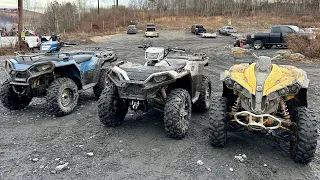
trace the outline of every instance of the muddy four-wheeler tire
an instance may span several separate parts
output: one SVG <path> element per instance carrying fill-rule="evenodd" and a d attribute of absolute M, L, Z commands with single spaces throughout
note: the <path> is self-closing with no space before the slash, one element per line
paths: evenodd
<path fill-rule="evenodd" d="M 190 95 L 188 91 L 184 89 L 179 88 L 173 90 L 169 93 L 168 98 L 167 98 L 164 110 L 164 122 L 165 130 L 169 135 L 170 137 L 178 139 L 182 139 L 186 134 L 188 130 L 189 126 L 189 122 L 191 118 L 192 104 Z"/>
<path fill-rule="evenodd" d="M 103 68 L 100 72 L 99 79 L 97 83 L 93 88 L 93 91 L 96 97 L 99 98 L 102 92 L 105 88 L 105 87 L 107 84 L 107 76 L 105 68 L 104 70 Z"/>
<path fill-rule="evenodd" d="M 292 158 L 297 162 L 306 164 L 310 162 L 313 158 L 316 150 L 317 142 L 317 124 L 315 116 L 312 111 L 305 107 L 297 107 L 293 115 L 293 121 L 297 124 L 295 125 L 297 126 L 293 127 L 293 132 L 291 136 L 290 145 L 290 149 Z"/>
<path fill-rule="evenodd" d="M 200 93 L 199 98 L 194 105 L 194 110 L 201 112 L 204 112 L 209 110 L 211 106 L 211 83 L 209 77 L 205 76 L 203 76 L 201 83 L 201 89 Z"/>
<path fill-rule="evenodd" d="M 72 79 L 66 78 L 59 78 L 55 80 L 54 80 L 47 90 L 47 94 L 46 99 L 49 107 L 49 111 L 53 114 L 59 116 L 61 116 L 69 114 L 73 111 L 77 104 L 79 96 L 78 92 L 78 88 L 74 81 Z"/>
<path fill-rule="evenodd" d="M 99 98 L 98 103 L 98 113 L 100 120 L 105 126 L 110 127 L 114 127 L 120 125 L 124 120 L 128 110 L 128 106 L 129 106 L 128 102 L 124 100 L 119 98 L 117 90 L 115 86 L 111 84 L 107 86 L 106 86 Z"/>
<path fill-rule="evenodd" d="M 221 98 L 213 100 L 212 105 L 210 111 L 210 116 L 209 121 L 210 125 L 209 134 L 209 138 L 212 145 L 216 147 L 222 147 L 226 144 L 227 138 L 227 100 L 225 97 L 221 97 Z"/>
<path fill-rule="evenodd" d="M 3 106 L 11 110 L 18 110 L 23 109 L 31 103 L 32 98 L 25 96 L 20 96 L 14 92 L 14 91 L 11 85 L 10 84 L 9 80 L 6 80 L 2 85 L 0 91 L 0 96 Z"/>
<path fill-rule="evenodd" d="M 263 47 L 263 42 L 260 40 L 255 40 L 253 43 L 253 48 L 256 50 L 262 49 Z"/>

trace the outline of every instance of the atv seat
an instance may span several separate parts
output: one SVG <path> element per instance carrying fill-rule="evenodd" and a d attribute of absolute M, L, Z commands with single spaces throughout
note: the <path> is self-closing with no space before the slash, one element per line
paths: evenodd
<path fill-rule="evenodd" d="M 166 59 L 166 61 L 169 65 L 170 66 L 178 67 L 182 67 L 186 66 L 188 60 L 184 59 Z"/>
<path fill-rule="evenodd" d="M 78 55 L 74 55 L 73 58 L 76 63 L 81 63 L 87 61 L 89 61 L 93 56 L 94 55 L 85 54 L 82 54 Z"/>

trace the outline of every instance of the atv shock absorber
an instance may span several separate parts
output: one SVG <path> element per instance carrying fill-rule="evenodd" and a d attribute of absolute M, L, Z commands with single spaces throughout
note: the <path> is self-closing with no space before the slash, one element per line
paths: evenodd
<path fill-rule="evenodd" d="M 237 98 L 234 104 L 231 108 L 231 112 L 232 114 L 236 113 L 239 109 L 241 105 L 241 102 L 240 97 L 237 97 Z"/>
<path fill-rule="evenodd" d="M 162 98 L 165 100 L 167 99 L 166 89 L 164 88 L 162 88 L 161 91 Z"/>
<path fill-rule="evenodd" d="M 279 104 L 280 102 L 280 105 L 281 113 L 280 113 L 283 117 L 284 119 L 290 121 L 290 114 L 285 101 L 281 98 Z"/>

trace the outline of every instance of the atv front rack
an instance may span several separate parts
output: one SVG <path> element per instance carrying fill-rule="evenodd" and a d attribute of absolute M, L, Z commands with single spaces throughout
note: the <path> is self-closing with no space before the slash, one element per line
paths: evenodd
<path fill-rule="evenodd" d="M 243 111 L 236 113 L 234 116 L 234 120 L 239 124 L 246 127 L 250 130 L 256 131 L 271 130 L 277 129 L 281 127 L 282 121 L 278 118 L 269 114 L 265 114 L 257 115 L 252 113 L 248 111 Z M 247 122 L 246 123 L 242 121 L 241 121 L 239 117 L 242 117 L 247 118 Z"/>

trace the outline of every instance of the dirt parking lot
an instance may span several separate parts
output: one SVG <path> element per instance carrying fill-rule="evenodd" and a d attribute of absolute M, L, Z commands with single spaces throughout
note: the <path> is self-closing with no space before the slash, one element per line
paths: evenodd
<path fill-rule="evenodd" d="M 129 111 L 125 121 L 121 126 L 114 128 L 106 128 L 99 120 L 97 114 L 97 101 L 91 91 L 81 92 L 79 104 L 73 114 L 62 117 L 54 117 L 47 114 L 46 105 L 44 99 L 34 99 L 30 106 L 21 111 L 9 111 L 0 104 L 0 179 L 126 179 L 245 179 L 291 179 L 312 180 L 320 178 L 320 156 L 318 147 L 315 159 L 308 165 L 296 164 L 291 158 L 289 152 L 289 145 L 268 135 L 259 135 L 247 132 L 241 132 L 229 133 L 228 143 L 225 148 L 213 148 L 208 141 L 208 113 L 194 113 L 187 137 L 182 140 L 171 139 L 165 134 L 161 112 L 154 111 L 146 113 L 137 113 Z M 222 86 L 219 80 L 219 73 L 236 63 L 249 62 L 251 58 L 234 58 L 230 51 L 233 41 L 230 37 L 219 36 L 215 39 L 203 39 L 184 31 L 160 31 L 160 38 L 144 38 L 142 34 L 132 35 L 121 34 L 102 40 L 98 45 L 114 48 L 120 60 L 142 63 L 144 62 L 144 51 L 137 48 L 138 45 L 149 44 L 156 46 L 169 46 L 185 48 L 192 52 L 205 52 L 211 57 L 210 63 L 205 72 L 211 78 L 213 85 L 213 92 L 216 97 L 221 94 Z M 284 61 L 278 61 L 275 63 L 295 65 L 305 70 L 311 82 L 308 94 L 309 105 L 314 111 L 319 122 L 320 81 L 319 64 L 301 64 Z M 1 61 L 0 74 L 0 84 L 6 79 L 3 64 L 5 57 L 0 57 Z M 273 56 L 278 49 L 255 51 L 259 54 Z M 57 172 L 53 171 L 57 165 L 68 163 L 67 170 Z M 233 157 L 239 154 L 244 154 L 248 157 L 244 162 L 240 162 Z M 202 161 L 203 165 L 197 164 L 198 160 Z M 86 154 L 92 152 L 92 157 Z"/>

